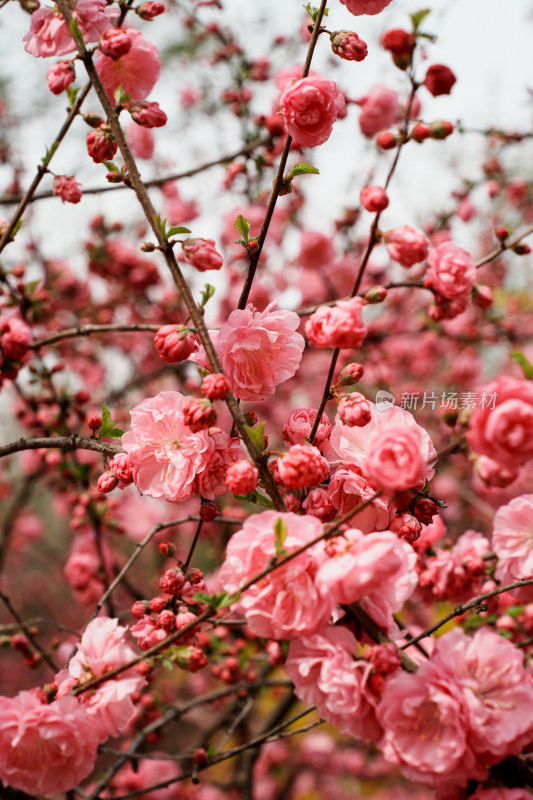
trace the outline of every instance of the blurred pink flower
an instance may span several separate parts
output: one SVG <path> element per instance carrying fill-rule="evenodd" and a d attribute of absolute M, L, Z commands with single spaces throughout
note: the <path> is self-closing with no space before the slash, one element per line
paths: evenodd
<path fill-rule="evenodd" d="M 132 101 L 142 100 L 148 96 L 160 76 L 161 70 L 161 64 L 157 48 L 154 44 L 146 40 L 140 31 L 128 28 L 125 32 L 129 35 L 132 41 L 132 45 L 128 52 L 116 61 L 99 52 L 96 59 L 95 65 L 109 99 L 114 103 L 114 94 L 117 88 L 121 85 Z"/>

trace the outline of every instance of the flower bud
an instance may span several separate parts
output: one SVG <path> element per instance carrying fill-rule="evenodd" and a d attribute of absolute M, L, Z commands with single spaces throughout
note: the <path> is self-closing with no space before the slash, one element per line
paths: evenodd
<path fill-rule="evenodd" d="M 418 143 L 421 143 L 430 136 L 429 128 L 425 123 L 418 122 L 412 129 L 410 133 L 410 138 Z"/>
<path fill-rule="evenodd" d="M 165 325 L 158 330 L 154 338 L 154 344 L 159 356 L 167 363 L 177 363 L 186 360 L 197 348 L 197 343 L 186 327 L 182 325 Z"/>
<path fill-rule="evenodd" d="M 446 66 L 441 64 L 435 64 L 430 66 L 427 72 L 424 84 L 428 90 L 434 97 L 442 95 L 449 94 L 456 80 L 454 73 Z"/>
<path fill-rule="evenodd" d="M 397 137 L 392 133 L 388 131 L 385 131 L 378 134 L 376 141 L 379 148 L 383 150 L 387 150 L 394 149 L 397 144 Z"/>
<path fill-rule="evenodd" d="M 370 212 L 381 212 L 387 208 L 389 204 L 389 200 L 386 192 L 383 188 L 376 185 L 368 185 L 361 190 L 360 197 L 361 203 L 364 209 Z"/>
<path fill-rule="evenodd" d="M 130 51 L 132 44 L 132 38 L 123 28 L 111 28 L 103 33 L 99 42 L 99 47 L 102 53 L 113 60 L 116 60 Z"/>
<path fill-rule="evenodd" d="M 429 124 L 429 134 L 430 138 L 437 139 L 441 140 L 446 138 L 453 133 L 454 127 L 452 123 L 446 120 L 436 120 Z"/>
<path fill-rule="evenodd" d="M 382 302 L 386 298 L 388 294 L 388 290 L 383 286 L 377 285 L 372 287 L 365 293 L 364 297 L 365 301 L 369 304 L 376 304 Z"/>
<path fill-rule="evenodd" d="M 338 384 L 345 386 L 353 385 L 359 382 L 362 378 L 364 374 L 364 369 L 362 365 L 356 362 L 354 362 L 344 367 L 339 376 Z"/>
<path fill-rule="evenodd" d="M 135 9 L 135 12 L 143 19 L 148 21 L 165 12 L 166 9 L 163 3 L 153 0 L 149 0 L 144 2 Z"/>
<path fill-rule="evenodd" d="M 201 387 L 202 393 L 211 401 L 224 399 L 227 395 L 230 388 L 227 378 L 221 373 L 207 374 L 203 379 Z"/>
<path fill-rule="evenodd" d="M 210 522 L 215 519 L 219 512 L 218 508 L 215 503 L 211 502 L 206 502 L 201 504 L 200 511 L 200 517 L 202 521 L 206 522 Z"/>
<path fill-rule="evenodd" d="M 225 478 L 229 490 L 234 494 L 244 496 L 255 490 L 257 483 L 259 474 L 257 468 L 246 459 L 242 459 L 233 463 L 228 467 Z"/>
<path fill-rule="evenodd" d="M 162 127 L 167 123 L 168 119 L 166 114 L 159 106 L 158 102 L 139 101 L 129 105 L 127 108 L 133 120 L 139 125 L 146 128 Z"/>
<path fill-rule="evenodd" d="M 364 60 L 368 53 L 368 48 L 366 43 L 353 31 L 342 30 L 336 31 L 330 34 L 332 52 L 344 60 L 360 62 Z"/>
<path fill-rule="evenodd" d="M 76 76 L 75 73 L 74 63 L 71 61 L 64 60 L 51 65 L 48 71 L 47 80 L 51 92 L 58 96 L 61 93 L 74 81 Z"/>

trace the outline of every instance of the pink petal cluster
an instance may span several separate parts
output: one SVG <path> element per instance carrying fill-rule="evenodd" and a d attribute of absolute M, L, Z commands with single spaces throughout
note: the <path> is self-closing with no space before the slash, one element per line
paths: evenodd
<path fill-rule="evenodd" d="M 75 71 L 74 62 L 64 60 L 51 65 L 48 71 L 47 80 L 50 90 L 57 95 L 64 91 L 74 80 L 76 76 Z"/>
<path fill-rule="evenodd" d="M 188 239 L 182 244 L 185 261 L 195 267 L 198 271 L 203 272 L 210 270 L 217 270 L 221 268 L 223 264 L 223 259 L 216 249 L 214 240 L 198 238 L 199 239 Z"/>
<path fill-rule="evenodd" d="M 229 489 L 233 494 L 242 495 L 247 495 L 256 488 L 258 479 L 258 470 L 252 463 L 245 459 L 242 459 L 231 464 L 226 473 L 226 482 Z"/>
<path fill-rule="evenodd" d="M 296 489 L 313 487 L 325 481 L 329 475 L 329 464 L 316 447 L 309 445 L 292 445 L 287 454 L 277 461 L 277 468 L 280 480 L 288 489 Z"/>
<path fill-rule="evenodd" d="M 339 418 L 344 425 L 351 426 L 355 426 L 362 427 L 371 421 L 371 412 L 370 405 L 366 398 L 360 393 L 354 392 L 350 394 L 342 396 L 338 404 L 338 410 Z"/>
<path fill-rule="evenodd" d="M 358 101 L 361 106 L 361 112 L 359 116 L 359 124 L 361 131 L 365 137 L 369 138 L 383 130 L 395 124 L 399 117 L 400 113 L 399 98 L 397 92 L 382 85 L 377 85 L 371 90 L 368 95 Z"/>
<path fill-rule="evenodd" d="M 185 360 L 198 349 L 198 344 L 196 340 L 189 332 L 186 326 L 180 325 L 166 325 L 159 328 L 154 338 L 154 344 L 160 358 L 168 363 L 177 363 Z"/>
<path fill-rule="evenodd" d="M 29 358 L 29 346 L 32 339 L 31 330 L 27 324 L 18 317 L 11 317 L 0 322 L 0 349 L 4 359 L 11 361 L 24 362 Z"/>
<path fill-rule="evenodd" d="M 344 516 L 376 493 L 362 475 L 360 468 L 353 464 L 339 467 L 334 473 L 328 486 L 328 495 L 333 506 L 338 512 L 340 516 Z M 389 511 L 387 498 L 380 496 L 375 499 L 350 520 L 352 524 L 365 533 L 369 533 L 386 529 L 389 521 Z"/>
<path fill-rule="evenodd" d="M 387 208 L 389 204 L 389 199 L 385 189 L 377 185 L 367 185 L 361 190 L 360 197 L 361 204 L 367 211 L 375 213 L 381 212 Z"/>
<path fill-rule="evenodd" d="M 335 251 L 333 242 L 331 237 L 320 232 L 312 231 L 303 231 L 300 238 L 300 250 L 298 258 L 299 264 L 306 269 L 315 270 L 319 270 L 329 265 L 335 258 Z"/>
<path fill-rule="evenodd" d="M 312 546 L 244 591 L 234 607 L 243 613 L 252 630 L 259 636 L 276 639 L 291 639 L 313 632 L 319 627 L 327 623 L 334 604 L 331 598 L 320 596 L 315 584 L 315 577 L 319 567 L 325 557 L 322 542 Z M 232 536 L 227 547 L 226 558 L 219 572 L 220 586 L 231 595 L 267 566 L 279 548 L 279 541 L 276 537 L 276 526 L 287 532 L 281 546 L 288 554 L 322 535 L 322 526 L 318 519 L 287 512 L 266 511 L 248 518 L 241 529 Z"/>
<path fill-rule="evenodd" d="M 371 441 L 369 454 L 365 466 L 365 472 L 371 484 L 387 491 L 404 490 L 408 488 L 423 487 L 427 470 L 427 464 L 424 458 L 421 439 L 414 428 L 403 425 L 391 425 L 374 435 Z"/>
<path fill-rule="evenodd" d="M 309 76 L 294 82 L 286 87 L 280 99 L 280 108 L 286 124 L 288 132 L 294 139 L 297 146 L 304 147 L 312 147 L 322 144 L 327 141 L 332 131 L 334 123 L 339 115 L 345 108 L 345 99 L 334 82 L 318 76 Z"/>
<path fill-rule="evenodd" d="M 140 126 L 149 129 L 158 127 L 162 127 L 167 124 L 168 119 L 166 113 L 162 110 L 157 102 L 151 102 L 140 100 L 128 105 L 128 110 L 134 122 Z"/>
<path fill-rule="evenodd" d="M 372 695 L 365 686 L 371 666 L 368 662 L 354 660 L 359 645 L 352 633 L 343 627 L 323 627 L 314 633 L 291 642 L 285 667 L 286 672 L 294 684 L 296 695 L 306 704 L 316 706 L 320 716 L 343 733 L 370 741 L 378 739 L 381 734 L 381 727 L 376 719 Z"/>
<path fill-rule="evenodd" d="M 0 778 L 3 784 L 32 795 L 39 793 L 47 797 L 54 797 L 73 788 L 90 774 L 96 761 L 98 744 L 100 740 L 93 720 L 76 698 L 70 696 L 64 697 L 49 704 L 42 702 L 38 691 L 23 691 L 13 698 L 0 697 Z"/>
<path fill-rule="evenodd" d="M 131 458 L 135 485 L 142 493 L 157 498 L 164 498 L 172 502 L 182 502 L 197 491 L 199 475 L 207 468 L 215 446 L 205 429 L 193 434 L 185 424 L 183 409 L 188 399 L 179 393 L 168 391 L 146 399 L 131 410 L 131 429 L 122 436 L 122 445 Z"/>
<path fill-rule="evenodd" d="M 475 452 L 488 457 L 506 467 L 515 468 L 533 459 L 533 382 L 526 380 L 522 380 L 507 376 L 501 376 L 481 388 L 480 395 L 481 401 L 474 410 L 469 420 L 467 438 L 470 445 Z"/>
<path fill-rule="evenodd" d="M 297 331 L 300 323 L 298 315 L 293 312 L 284 310 L 275 310 L 275 303 L 270 303 L 263 312 L 259 312 L 250 304 L 243 310 L 234 310 L 220 329 L 216 344 L 216 348 L 227 378 L 236 397 L 245 400 L 259 400 L 269 394 L 274 394 L 276 385 L 289 379 L 294 375 L 300 363 L 305 344 L 304 339 Z"/>
<path fill-rule="evenodd" d="M 232 489 L 226 481 L 227 473 L 229 466 L 242 459 L 243 453 L 240 438 L 232 437 L 227 433 L 216 427 L 208 429 L 208 435 L 213 447 L 207 466 L 198 474 L 198 492 L 204 499 L 213 500 L 216 495 L 220 495 Z"/>
<path fill-rule="evenodd" d="M 53 194 L 60 197 L 63 202 L 67 202 L 75 204 L 79 203 L 82 197 L 82 189 L 80 184 L 76 180 L 74 176 L 56 176 L 54 179 Z"/>
<path fill-rule="evenodd" d="M 59 672 L 56 676 L 59 697 L 67 695 L 73 687 L 99 676 L 136 658 L 136 654 L 132 647 L 125 641 L 126 628 L 118 625 L 118 620 L 99 616 L 88 624 L 83 634 L 76 653 L 69 663 L 68 668 Z M 110 736 L 117 736 L 126 726 L 135 713 L 133 698 L 142 688 L 146 682 L 133 667 L 114 678 L 104 682 L 93 691 L 80 695 L 81 701 L 90 716 L 101 742 Z"/>
<path fill-rule="evenodd" d="M 316 584 L 322 596 L 332 598 L 339 604 L 360 603 L 381 628 L 394 633 L 397 629 L 392 615 L 401 609 L 404 603 L 411 595 L 417 584 L 416 555 L 411 546 L 389 531 L 383 531 L 366 535 L 356 528 L 346 531 L 343 537 L 337 537 L 327 549 L 330 556 L 319 568 L 316 578 Z"/>
<path fill-rule="evenodd" d="M 58 8 L 43 6 L 32 12 L 30 30 L 23 38 L 26 43 L 25 50 L 36 57 L 58 56 L 76 50 L 76 45 L 70 33 L 69 29 Z M 77 21 L 85 42 L 97 41 L 103 33 L 111 27 L 111 20 L 116 12 L 106 5 L 105 0 L 77 0 L 71 7 L 72 15 Z"/>
<path fill-rule="evenodd" d="M 533 578 L 533 494 L 517 496 L 506 505 L 500 507 L 495 515 L 492 539 L 492 547 L 498 558 L 496 577 L 503 585 L 509 584 L 519 580 Z"/>
<path fill-rule="evenodd" d="M 428 259 L 428 269 L 425 284 L 430 287 L 438 294 L 451 300 L 466 300 L 472 290 L 477 274 L 474 262 L 469 253 L 451 241 L 446 241 L 432 249 Z"/>
<path fill-rule="evenodd" d="M 126 33 L 132 41 L 131 47 L 126 54 L 116 60 L 110 58 L 99 52 L 96 59 L 95 65 L 109 98 L 113 103 L 115 90 L 121 85 L 132 101 L 142 100 L 148 96 L 160 76 L 161 70 L 161 63 L 157 48 L 154 44 L 146 40 L 140 31 L 133 29 L 126 29 Z"/>
<path fill-rule="evenodd" d="M 386 233 L 384 237 L 388 253 L 393 260 L 401 264 L 403 267 L 408 268 L 426 259 L 429 249 L 429 242 L 426 236 L 420 231 L 410 226 L 405 226 Z"/>
<path fill-rule="evenodd" d="M 459 602 L 469 599 L 481 589 L 485 574 L 485 565 L 483 558 L 490 552 L 489 540 L 480 533 L 474 530 L 469 530 L 462 534 L 451 550 L 439 549 L 434 556 L 428 556 L 420 567 L 419 585 L 423 590 L 430 589 L 433 598 L 440 601 L 449 600 L 453 602 Z"/>
<path fill-rule="evenodd" d="M 472 779 L 483 780 L 486 776 L 486 767 L 498 762 L 508 755 L 519 753 L 532 734 L 533 680 L 524 668 L 522 652 L 489 628 L 482 627 L 470 638 L 457 628 L 439 638 L 429 661 L 422 662 L 416 675 L 397 671 L 387 680 L 377 714 L 385 732 L 381 745 L 387 758 L 400 766 L 408 777 L 445 789 L 455 786 L 464 786 Z"/>
<path fill-rule="evenodd" d="M 334 306 L 321 306 L 309 317 L 305 324 L 305 332 L 311 345 L 320 349 L 353 348 L 360 349 L 366 334 L 366 327 L 362 319 L 361 312 L 363 305 L 363 300 L 357 296 L 346 301 L 340 301 Z"/>
<path fill-rule="evenodd" d="M 386 8 L 392 0 L 341 0 L 341 3 L 344 4 L 351 13 L 357 16 L 364 15 L 376 15 Z"/>
<path fill-rule="evenodd" d="M 354 31 L 342 30 L 334 32 L 330 35 L 332 51 L 344 60 L 360 62 L 364 60 L 368 54 L 368 49 L 367 45 Z"/>
<path fill-rule="evenodd" d="M 297 408 L 290 412 L 289 416 L 282 430 L 282 438 L 287 445 L 303 444 L 310 433 L 317 413 L 317 409 L 307 408 Z M 331 431 L 331 424 L 326 414 L 323 412 L 314 440 L 314 444 L 319 448 L 326 442 L 330 435 Z"/>

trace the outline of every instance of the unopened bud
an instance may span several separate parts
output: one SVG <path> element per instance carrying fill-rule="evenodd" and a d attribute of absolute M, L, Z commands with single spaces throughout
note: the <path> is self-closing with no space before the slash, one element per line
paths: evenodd
<path fill-rule="evenodd" d="M 384 131 L 378 135 L 376 141 L 379 148 L 383 150 L 387 150 L 394 149 L 397 144 L 397 137 L 392 133 L 388 131 Z"/>
<path fill-rule="evenodd" d="M 387 297 L 388 291 L 384 286 L 377 285 L 372 287 L 366 292 L 364 296 L 364 300 L 369 304 L 376 304 L 381 302 Z"/>
<path fill-rule="evenodd" d="M 429 136 L 434 139 L 437 139 L 441 140 L 446 138 L 453 133 L 454 127 L 452 123 L 446 120 L 436 120 L 429 124 Z"/>

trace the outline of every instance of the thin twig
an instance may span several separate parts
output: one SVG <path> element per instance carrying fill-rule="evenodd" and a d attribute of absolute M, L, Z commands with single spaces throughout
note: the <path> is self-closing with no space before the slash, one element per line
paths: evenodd
<path fill-rule="evenodd" d="M 23 438 L 16 441 L 0 447 L 0 458 L 18 452 L 26 450 L 45 449 L 61 449 L 65 451 L 72 451 L 80 449 L 95 451 L 110 455 L 114 455 L 125 451 L 121 446 L 100 440 L 80 436 L 77 434 L 72 434 L 68 436 L 36 437 L 27 439 Z"/>

